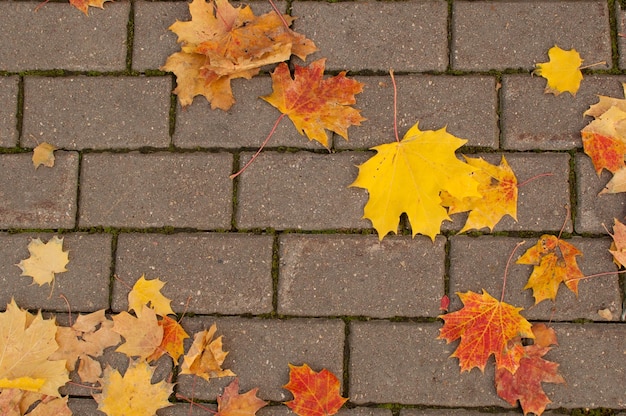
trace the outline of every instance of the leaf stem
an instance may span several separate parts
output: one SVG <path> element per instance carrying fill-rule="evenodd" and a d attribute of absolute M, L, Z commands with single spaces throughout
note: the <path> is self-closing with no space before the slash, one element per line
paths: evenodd
<path fill-rule="evenodd" d="M 62 294 L 60 294 L 59 297 L 63 299 L 65 302 L 67 306 L 68 311 L 68 315 L 69 327 L 73 326 L 72 319 L 71 311 L 71 307 L 69 302 L 66 296 Z"/>
<path fill-rule="evenodd" d="M 394 130 L 395 138 L 397 142 L 400 142 L 398 133 L 397 122 L 397 86 L 395 80 L 394 73 L 393 69 L 390 69 L 389 72 L 392 82 L 394 94 L 393 97 L 393 103 L 394 125 Z"/>
<path fill-rule="evenodd" d="M 601 277 L 609 275 L 617 274 L 626 273 L 626 270 L 618 270 L 620 271 L 603 272 L 595 274 L 579 277 L 578 278 L 566 279 L 565 282 L 583 280 L 591 278 Z"/>
<path fill-rule="evenodd" d="M 519 188 L 525 185 L 530 182 L 540 178 L 543 177 L 549 176 L 553 176 L 555 174 L 551 173 L 543 173 L 534 176 L 526 180 L 521 183 L 518 183 L 517 187 Z"/>
<path fill-rule="evenodd" d="M 568 219 L 570 216 L 570 210 L 569 205 L 565 205 L 566 213 L 565 219 L 561 228 L 559 234 L 557 238 L 560 239 L 563 232 L 567 223 Z"/>
<path fill-rule="evenodd" d="M 273 0 L 268 0 L 271 6 L 278 16 L 287 30 L 290 32 L 291 32 L 291 27 L 290 29 L 289 25 L 284 18 L 282 14 L 278 9 Z"/>
<path fill-rule="evenodd" d="M 602 61 L 598 62 L 579 67 L 578 69 L 580 70 L 587 69 L 594 66 L 602 65 L 606 65 L 606 61 Z"/>
<path fill-rule="evenodd" d="M 238 176 L 245 171 L 250 164 L 254 161 L 261 152 L 268 142 L 274 133 L 280 121 L 287 115 L 283 112 L 278 118 L 275 123 L 269 134 L 260 147 L 250 160 L 237 172 L 229 176 L 230 179 L 233 179 Z"/>
<path fill-rule="evenodd" d="M 502 290 L 500 302 L 503 302 L 504 298 L 505 291 L 508 272 L 509 266 L 514 254 L 520 246 L 521 246 L 527 242 L 525 241 L 520 241 L 522 242 L 518 242 L 510 254 L 506 264 L 504 273 Z"/>

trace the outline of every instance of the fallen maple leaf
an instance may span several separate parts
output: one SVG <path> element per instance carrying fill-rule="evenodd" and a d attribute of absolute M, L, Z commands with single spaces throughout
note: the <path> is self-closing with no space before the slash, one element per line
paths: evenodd
<path fill-rule="evenodd" d="M 433 240 L 438 233 L 443 220 L 450 220 L 446 209 L 442 207 L 440 193 L 444 190 L 457 199 L 481 196 L 478 190 L 479 183 L 471 176 L 476 169 L 457 159 L 454 151 L 467 142 L 446 132 L 445 128 L 435 131 L 420 131 L 416 123 L 406 134 L 401 141 L 377 146 L 373 148 L 378 153 L 360 166 L 358 177 L 350 186 L 364 188 L 369 191 L 369 199 L 364 209 L 364 218 L 370 219 L 381 241 L 388 232 L 396 232 L 401 214 L 406 213 L 410 222 L 413 236 L 419 233 L 429 236 Z"/>
<path fill-rule="evenodd" d="M 532 289 L 536 304 L 546 299 L 555 300 L 560 283 L 562 282 L 574 293 L 578 296 L 578 283 L 583 274 L 579 268 L 575 257 L 583 255 L 576 247 L 552 235 L 542 235 L 534 246 L 528 249 L 515 263 L 534 265 L 533 271 L 524 289 Z"/>
<path fill-rule="evenodd" d="M 225 0 L 218 0 L 208 3 L 204 0 L 194 0 L 189 5 L 191 20 L 186 22 L 176 21 L 169 29 L 178 35 L 178 42 L 182 44 L 182 51 L 171 55 L 161 69 L 174 72 L 177 78 L 177 86 L 174 91 L 183 107 L 190 105 L 195 95 L 204 95 L 211 103 L 211 107 L 227 110 L 235 103 L 230 84 L 230 79 L 241 78 L 249 79 L 257 74 L 262 66 L 287 60 L 292 53 L 304 60 L 306 56 L 316 50 L 315 45 L 309 40 L 285 26 L 290 24 L 294 19 L 288 15 L 279 16 L 276 12 L 272 12 L 256 17 L 248 6 L 235 8 Z"/>
<path fill-rule="evenodd" d="M 158 278 L 150 280 L 146 280 L 143 274 L 136 282 L 128 295 L 129 311 L 133 310 L 139 318 L 144 305 L 151 307 L 157 315 L 164 316 L 175 313 L 170 307 L 171 300 L 167 298 L 161 293 L 161 289 L 164 287 L 165 283 Z"/>
<path fill-rule="evenodd" d="M 613 173 L 625 167 L 624 156 L 626 153 L 626 111 L 614 106 L 598 116 L 581 131 L 584 150 L 587 155 L 590 156 L 597 174 L 601 173 L 602 169 L 606 169 Z"/>
<path fill-rule="evenodd" d="M 254 416 L 258 410 L 267 405 L 267 403 L 256 396 L 258 389 L 257 387 L 243 394 L 239 394 L 239 382 L 237 377 L 224 389 L 224 394 L 217 396 L 218 410 L 216 416 Z"/>
<path fill-rule="evenodd" d="M 140 416 L 155 415 L 157 410 L 173 405 L 167 400 L 173 389 L 173 384 L 163 381 L 153 384 L 151 382 L 155 368 L 150 366 L 143 360 L 131 361 L 123 377 L 119 372 L 108 365 L 105 369 L 101 384 L 103 392 L 93 395 L 98 404 L 98 409 L 109 416 Z"/>
<path fill-rule="evenodd" d="M 506 369 L 497 369 L 495 375 L 495 382 L 498 396 L 513 406 L 519 401 L 525 415 L 529 413 L 540 415 L 544 412 L 546 406 L 551 402 L 543 390 L 541 383 L 565 383 L 563 377 L 557 373 L 558 364 L 547 361 L 542 358 L 551 349 L 548 345 L 541 345 L 537 343 L 523 347 L 524 355 L 520 361 L 520 366 L 514 374 Z M 556 345 L 556 337 L 553 331 L 550 339 L 542 338 L 542 343 L 555 341 L 551 343 Z M 547 330 L 545 326 L 537 328 L 540 332 Z M 533 332 L 537 329 L 533 325 Z M 539 334 L 534 334 L 538 338 Z"/>
<path fill-rule="evenodd" d="M 32 162 L 36 170 L 41 164 L 47 167 L 54 167 L 55 158 L 53 152 L 57 149 L 53 145 L 43 142 L 34 148 L 33 151 Z"/>
<path fill-rule="evenodd" d="M 33 416 L 71 416 L 72 413 L 68 406 L 68 397 L 55 397 L 26 391 L 18 389 L 5 389 L 0 392 L 0 414 L 3 416 L 20 416 L 24 415 Z"/>
<path fill-rule="evenodd" d="M 69 254 L 62 249 L 63 239 L 53 236 L 47 243 L 43 243 L 40 238 L 32 239 L 28 246 L 30 254 L 29 258 L 21 261 L 17 265 L 22 271 L 21 276 L 29 276 L 33 278 L 34 282 L 41 286 L 46 283 L 50 284 L 54 281 L 55 274 L 67 271 L 65 267 L 69 262 Z"/>
<path fill-rule="evenodd" d="M 613 234 L 610 234 L 613 239 L 613 243 L 609 251 L 613 255 L 614 261 L 619 267 L 623 267 L 624 264 L 626 264 L 626 226 L 618 220 L 614 218 Z"/>
<path fill-rule="evenodd" d="M 599 195 L 606 194 L 613 194 L 622 192 L 626 192 L 626 167 L 624 167 L 615 172 L 613 176 L 609 182 L 605 186 L 601 192 L 599 192 Z"/>
<path fill-rule="evenodd" d="M 90 6 L 95 7 L 102 9 L 104 8 L 104 3 L 107 1 L 113 1 L 111 0 L 70 0 L 70 4 L 76 8 L 81 11 L 88 17 L 88 9 Z"/>
<path fill-rule="evenodd" d="M 122 312 L 112 317 L 114 324 L 112 330 L 118 333 L 124 338 L 125 342 L 118 347 L 116 351 L 123 353 L 132 358 L 137 356 L 144 359 L 152 355 L 161 344 L 163 337 L 163 327 L 159 325 L 154 310 L 144 305 L 142 310 L 141 317 L 135 317 L 126 312 Z"/>
<path fill-rule="evenodd" d="M 517 180 L 514 174 L 503 155 L 499 166 L 494 166 L 480 158 L 465 157 L 466 163 L 478 169 L 471 175 L 479 184 L 477 188 L 482 197 L 467 197 L 463 199 L 456 198 L 444 191 L 441 195 L 442 205 L 448 207 L 448 214 L 452 214 L 469 211 L 468 217 L 464 226 L 459 232 L 463 232 L 472 229 L 480 229 L 487 226 L 491 231 L 504 215 L 509 215 L 517 221 L 517 199 L 518 193 Z"/>
<path fill-rule="evenodd" d="M 532 331 L 535 337 L 533 344 L 542 347 L 548 347 L 552 345 L 558 345 L 556 334 L 553 328 L 549 327 L 543 323 L 536 323 L 532 325 Z"/>
<path fill-rule="evenodd" d="M 439 316 L 444 320 L 444 324 L 437 339 L 444 339 L 449 343 L 461 338 L 460 344 L 451 356 L 458 358 L 462 373 L 476 367 L 483 371 L 488 359 L 491 354 L 495 356 L 496 368 L 504 368 L 514 373 L 518 369 L 520 360 L 525 355 L 522 346 L 513 342 L 517 337 L 528 338 L 534 338 L 531 328 L 531 324 L 519 313 L 523 308 L 518 308 L 504 302 L 498 301 L 483 290 L 482 295 L 469 291 L 465 293 L 457 293 L 464 305 L 461 310 Z"/>
<path fill-rule="evenodd" d="M 177 321 L 166 316 L 157 323 L 163 328 L 163 338 L 158 348 L 146 359 L 149 361 L 156 361 L 163 355 L 166 353 L 173 358 L 174 362 L 177 363 L 180 357 L 184 352 L 183 340 L 190 337 L 187 333 Z"/>
<path fill-rule="evenodd" d="M 291 119 L 296 129 L 301 135 L 305 135 L 311 140 L 315 140 L 328 148 L 328 137 L 325 129 L 335 132 L 348 141 L 348 127 L 352 125 L 358 125 L 366 119 L 361 116 L 359 111 L 349 106 L 356 102 L 355 95 L 363 91 L 363 84 L 355 80 L 350 79 L 345 76 L 345 71 L 331 78 L 323 79 L 325 64 L 325 58 L 313 62 L 307 67 L 296 66 L 293 80 L 288 67 L 285 63 L 279 64 L 271 75 L 273 83 L 273 91 L 270 95 L 261 97 Z"/>
<path fill-rule="evenodd" d="M 537 63 L 534 73 L 547 79 L 547 85 L 544 92 L 558 95 L 563 92 L 568 92 L 575 96 L 578 90 L 583 77 L 582 73 L 579 68 L 583 61 L 580 57 L 579 53 L 574 49 L 566 51 L 555 45 L 555 46 L 549 49 L 548 54 L 550 61 L 545 63 Z"/>
<path fill-rule="evenodd" d="M 314 372 L 306 363 L 299 367 L 289 364 L 290 372 L 290 378 L 288 383 L 283 387 L 289 390 L 293 394 L 294 399 L 285 403 L 294 413 L 300 416 L 327 416 L 336 414 L 348 399 L 340 396 L 340 384 L 338 378 L 332 373 L 326 369 L 323 369 L 319 372 Z"/>
<path fill-rule="evenodd" d="M 195 334 L 193 343 L 188 352 L 183 358 L 183 361 L 180 374 L 192 374 L 203 378 L 208 381 L 212 378 L 217 378 L 237 375 L 230 370 L 223 370 L 221 367 L 228 353 L 223 351 L 222 346 L 222 338 L 221 336 L 213 340 L 213 337 L 217 329 L 214 323 L 209 330 L 205 330 Z"/>
<path fill-rule="evenodd" d="M 13 299 L 6 307 L 6 311 L 0 314 L 0 389 L 13 388 L 42 393 L 49 396 L 60 397 L 58 389 L 64 385 L 69 379 L 64 360 L 54 360 L 48 359 L 58 348 L 55 338 L 57 327 L 54 319 L 44 319 L 40 313 L 33 315 L 26 311 L 19 308 Z"/>

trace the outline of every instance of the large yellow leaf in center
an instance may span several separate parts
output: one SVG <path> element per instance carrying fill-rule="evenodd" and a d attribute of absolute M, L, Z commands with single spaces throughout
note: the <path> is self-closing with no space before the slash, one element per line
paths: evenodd
<path fill-rule="evenodd" d="M 442 220 L 450 220 L 445 208 L 441 206 L 440 192 L 445 191 L 459 199 L 467 197 L 479 197 L 478 182 L 470 176 L 475 169 L 457 158 L 454 151 L 467 142 L 446 132 L 445 128 L 434 131 L 421 131 L 416 123 L 406 134 L 400 142 L 389 143 L 374 147 L 378 153 L 359 167 L 359 175 L 351 186 L 365 188 L 369 193 L 369 199 L 364 209 L 364 218 L 370 219 L 381 240 L 388 233 L 397 231 L 400 216 L 405 212 L 410 222 L 413 236 L 419 233 L 429 236 L 433 240 L 439 232 Z"/>

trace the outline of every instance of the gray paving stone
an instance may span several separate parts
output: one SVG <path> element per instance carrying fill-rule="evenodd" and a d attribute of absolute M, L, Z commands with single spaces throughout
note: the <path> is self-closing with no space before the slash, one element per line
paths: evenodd
<path fill-rule="evenodd" d="M 610 65 L 611 61 L 611 46 L 609 22 L 609 15 L 606 2 L 600 1 L 555 2 L 549 1 L 518 2 L 513 1 L 455 1 L 453 6 L 452 25 L 452 68 L 459 70 L 483 70 L 513 68 L 533 69 L 536 62 L 548 62 L 547 50 L 556 44 L 564 49 L 575 48 L 587 64 L 605 61 Z M 607 66 L 597 66 L 597 70 Z"/>
<path fill-rule="evenodd" d="M 170 145 L 169 130 L 169 118 L 171 83 L 169 77 L 62 77 L 58 78 L 40 77 L 25 77 L 25 101 L 24 106 L 23 145 L 34 148 L 38 142 L 46 141 L 60 148 L 75 149 L 137 148 L 146 146 L 157 147 L 166 147 Z"/>
<path fill-rule="evenodd" d="M 29 70 L 62 69 L 80 71 L 120 71 L 125 69 L 127 30 L 130 3 L 123 1 L 106 4 L 104 10 L 91 7 L 87 19 L 82 12 L 67 4 L 48 3 L 35 13 L 35 9 L 41 2 L 7 2 L 0 2 L 0 15 L 2 19 L 3 42 L 0 46 L 0 70 L 15 72 Z"/>
<path fill-rule="evenodd" d="M 446 126 L 448 132 L 468 141 L 467 146 L 479 146 L 493 148 L 499 148 L 499 133 L 496 110 L 497 106 L 497 98 L 495 78 L 485 76 L 468 76 L 396 75 L 398 102 L 398 127 L 400 139 L 407 130 L 419 121 L 420 130 L 437 130 Z M 395 140 L 393 128 L 393 86 L 389 76 L 359 76 L 354 78 L 365 84 L 363 93 L 356 96 L 357 102 L 354 107 L 362 110 L 362 115 L 368 119 L 359 126 L 351 127 L 349 131 L 350 138 L 348 142 L 339 137 L 335 142 L 335 148 L 368 148 Z"/>
<path fill-rule="evenodd" d="M 626 32 L 626 12 L 623 8 L 619 1 L 615 5 L 616 9 L 616 13 L 617 27 L 618 35 L 617 40 L 619 56 L 619 60 L 618 64 L 620 68 L 626 67 L 626 38 L 623 36 Z"/>
<path fill-rule="evenodd" d="M 0 172 L 4 172 L 0 184 L 0 229 L 15 228 L 74 228 L 77 205 L 76 197 L 78 176 L 78 154 L 74 152 L 55 151 L 56 162 L 53 168 L 42 167 L 35 169 L 32 162 L 32 153 L 12 154 L 0 155 Z"/>
<path fill-rule="evenodd" d="M 413 239 L 409 236 L 390 236 L 379 242 L 378 236 L 344 235 L 311 235 L 287 234 L 280 237 L 280 259 L 278 293 L 278 313 L 290 315 L 326 316 L 341 315 L 360 315 L 372 317 L 413 316 L 439 316 L 439 301 L 443 295 L 445 264 L 445 239 L 439 236 L 434 243 L 427 236 Z"/>
<path fill-rule="evenodd" d="M 476 410 L 464 409 L 421 409 L 423 410 L 415 409 L 402 409 L 400 412 L 400 416 L 444 416 L 448 415 L 453 416 L 485 416 L 489 415 L 500 416 L 508 416 L 518 414 L 520 412 L 500 412 L 496 413 L 490 412 L 481 412 Z M 544 415 L 551 416 L 551 412 L 545 412 Z"/>
<path fill-rule="evenodd" d="M 356 166 L 364 162 L 371 154 L 362 152 L 346 152 L 334 154 L 316 154 L 302 151 L 294 153 L 263 152 L 240 177 L 237 199 L 239 205 L 236 214 L 236 225 L 242 229 L 271 227 L 278 229 L 293 229 L 316 230 L 342 228 L 371 228 L 370 222 L 362 219 L 364 206 L 367 198 L 367 191 L 360 189 L 347 187 L 355 180 L 358 173 Z M 239 164 L 243 166 L 252 154 L 244 153 Z"/>
<path fill-rule="evenodd" d="M 626 77 L 619 77 L 603 75 L 590 75 L 585 77 L 575 98 L 566 92 L 557 96 L 544 93 L 546 82 L 544 78 L 525 75 L 504 75 L 502 83 L 502 107 L 503 145 L 504 149 L 527 150 L 535 149 L 552 150 L 567 150 L 575 148 L 583 148 L 580 131 L 591 121 L 591 117 L 583 117 L 583 113 L 592 105 L 598 102 L 598 95 L 603 95 L 621 98 L 623 94 L 622 82 L 626 81 Z"/>
<path fill-rule="evenodd" d="M 2 102 L 2 107 L 0 107 L 0 147 L 12 147 L 17 145 L 18 134 L 17 127 L 17 106 L 18 86 L 19 78 L 15 76 L 10 77 L 0 77 L 0 102 Z"/>
<path fill-rule="evenodd" d="M 570 203 L 569 180 L 569 155 L 560 153 L 505 153 L 503 154 L 516 176 L 519 184 L 540 174 L 548 173 L 552 175 L 541 177 L 521 186 L 518 191 L 517 223 L 508 214 L 494 227 L 494 231 L 533 231 L 542 232 L 549 230 L 558 233 L 562 226 L 566 216 L 565 206 Z M 460 230 L 466 221 L 466 213 L 451 215 L 453 222 L 443 221 L 442 230 Z M 470 157 L 482 157 L 490 163 L 499 165 L 502 157 L 500 154 L 477 154 Z M 565 231 L 572 231 L 571 221 L 567 221 Z M 488 227 L 481 230 L 488 231 Z"/>
<path fill-rule="evenodd" d="M 544 390 L 553 402 L 547 406 L 551 409 L 562 408 L 599 408 L 626 409 L 626 398 L 624 394 L 624 386 L 626 382 L 626 361 L 624 357 L 626 350 L 626 324 L 559 324 L 553 324 L 560 344 L 546 355 L 546 359 L 559 363 L 559 371 L 566 380 L 567 385 L 544 384 Z"/>
<path fill-rule="evenodd" d="M 323 57 L 327 58 L 327 70 L 364 70 L 387 71 L 391 68 L 397 71 L 444 71 L 448 65 L 447 32 L 447 3 L 443 1 L 412 1 L 389 3 L 366 1 L 346 3 L 298 2 L 292 4 L 292 15 L 298 17 L 294 24 L 294 30 L 304 34 L 315 42 L 320 51 L 308 57 L 307 62 Z"/>
<path fill-rule="evenodd" d="M 272 251 L 273 237 L 263 235 L 188 233 L 170 235 L 154 234 L 123 234 L 118 237 L 116 268 L 116 276 L 124 283 L 114 282 L 113 289 L 112 309 L 116 311 L 126 310 L 128 306 L 127 298 L 128 286 L 132 286 L 143 273 L 147 279 L 159 278 L 167 283 L 163 290 L 164 295 L 172 300 L 172 307 L 175 312 L 182 313 L 260 314 L 272 312 Z"/>
<path fill-rule="evenodd" d="M 498 398 L 493 384 L 494 374 L 494 367 L 492 363 L 486 366 L 484 375 L 477 369 L 461 374 L 458 360 L 449 358 L 457 344 L 446 345 L 445 340 L 437 340 L 441 323 L 420 323 L 373 321 L 372 322 L 351 322 L 349 339 L 350 351 L 350 399 L 354 404 L 377 403 L 390 403 L 460 407 L 494 406 L 509 407 L 507 403 Z"/>
<path fill-rule="evenodd" d="M 291 394 L 281 387 L 289 381 L 289 363 L 299 366 L 306 363 L 316 372 L 325 367 L 341 380 L 343 369 L 344 325 L 341 320 L 309 319 L 296 319 L 284 320 L 262 319 L 194 317 L 183 320 L 182 324 L 190 334 L 209 328 L 215 322 L 217 326 L 216 336 L 223 335 L 224 350 L 229 352 L 223 366 L 232 370 L 239 377 L 241 390 L 245 391 L 259 386 L 258 396 L 264 400 L 282 401 L 291 400 Z M 232 381 L 231 377 L 212 380 L 208 383 L 202 379 L 187 375 L 178 375 L 178 392 L 186 396 L 212 400 Z"/>
<path fill-rule="evenodd" d="M 184 109 L 178 104 L 175 132 L 173 138 L 174 145 L 183 148 L 238 148 L 245 147 L 258 148 L 267 137 L 281 113 L 271 105 L 258 97 L 272 94 L 272 83 L 269 76 L 258 76 L 250 80 L 238 79 L 232 81 L 233 94 L 237 102 L 228 112 L 217 110 L 211 110 L 209 102 L 203 97 L 197 97 L 191 105 Z M 316 149 L 325 149 L 320 143 L 310 140 L 305 136 L 299 134 L 290 119 L 286 118 L 279 123 L 275 132 L 268 143 L 267 147 L 283 146 Z M 330 147 L 332 144 L 332 132 L 326 131 Z"/>
<path fill-rule="evenodd" d="M 538 238 L 524 238 L 483 236 L 476 238 L 464 236 L 455 236 L 450 239 L 450 267 L 449 271 L 450 311 L 460 310 L 463 305 L 456 294 L 471 291 L 481 294 L 483 289 L 496 299 L 500 299 L 507 260 L 518 242 L 527 241 L 515 253 L 508 270 L 504 301 L 517 307 L 523 307 L 522 315 L 528 319 L 552 321 L 570 321 L 578 319 L 587 319 L 597 321 L 606 321 L 598 315 L 598 310 L 609 309 L 616 321 L 622 312 L 619 279 L 617 274 L 583 280 L 579 282 L 578 297 L 563 284 L 559 286 L 556 301 L 545 300 L 534 306 L 533 290 L 524 288 L 533 270 L 533 266 L 514 264 L 517 259 L 537 242 Z M 584 254 L 577 257 L 577 263 L 585 276 L 616 270 L 609 252 L 610 238 L 575 238 L 565 240 L 579 249 Z"/>
<path fill-rule="evenodd" d="M 3 288 L 0 297 L 0 308 L 4 309 L 6 304 L 13 298 L 21 308 L 67 312 L 68 305 L 61 295 L 65 296 L 73 312 L 88 312 L 109 308 L 109 289 L 111 258 L 111 236 L 107 234 L 96 234 L 76 233 L 59 235 L 55 234 L 31 233 L 10 234 L 0 233 L 0 256 L 3 260 L 0 264 L 0 284 Z M 39 238 L 45 243 L 56 235 L 63 239 L 63 250 L 69 252 L 69 261 L 66 272 L 56 274 L 53 284 L 40 286 L 29 276 L 21 276 L 22 270 L 16 266 L 20 261 L 30 257 L 28 245 L 32 239 Z"/>
<path fill-rule="evenodd" d="M 93 399 L 83 398 L 70 398 L 68 401 L 68 406 L 71 410 L 73 416 L 80 416 L 103 415 L 105 414 L 97 410 L 98 404 Z"/>
<path fill-rule="evenodd" d="M 374 408 L 358 407 L 349 409 L 343 406 L 336 415 L 341 416 L 392 416 L 391 410 L 379 408 Z M 292 416 L 296 414 L 287 407 L 283 405 L 278 406 L 269 406 L 261 409 L 257 414 L 259 416 Z"/>
<path fill-rule="evenodd" d="M 232 155 L 224 153 L 212 154 L 207 153 L 179 154 L 162 152 L 147 154 L 133 152 L 125 154 L 113 154 L 105 153 L 85 155 L 82 162 L 80 212 L 79 224 L 84 227 L 99 226 L 147 228 L 167 226 L 205 229 L 230 228 L 231 215 L 232 181 L 228 178 L 232 165 Z"/>
<path fill-rule="evenodd" d="M 623 193 L 598 195 L 612 177 L 611 173 L 604 170 L 599 178 L 596 173 L 590 158 L 584 154 L 577 154 L 575 160 L 576 165 L 577 189 L 577 200 L 575 226 L 577 232 L 582 233 L 595 233 L 606 234 L 606 229 L 611 230 L 614 223 L 614 217 L 623 222 L 626 215 L 626 199 Z"/>

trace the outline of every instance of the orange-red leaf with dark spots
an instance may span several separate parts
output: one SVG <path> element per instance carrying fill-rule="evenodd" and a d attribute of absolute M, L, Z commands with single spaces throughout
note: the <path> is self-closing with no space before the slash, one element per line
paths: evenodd
<path fill-rule="evenodd" d="M 469 291 L 465 293 L 457 293 L 464 305 L 461 310 L 440 316 L 444 321 L 444 325 L 440 330 L 439 339 L 445 339 L 449 343 L 459 338 L 461 342 L 451 357 L 458 358 L 462 373 L 476 367 L 483 371 L 489 356 L 494 354 L 496 362 L 496 368 L 505 368 L 512 372 L 516 371 L 524 354 L 522 346 L 514 342 L 517 337 L 528 338 L 534 338 L 531 328 L 531 324 L 519 313 L 522 309 L 497 300 L 483 290 L 482 295 Z"/>
<path fill-rule="evenodd" d="M 186 338 L 189 338 L 189 336 L 179 323 L 175 320 L 166 316 L 158 322 L 163 329 L 163 338 L 160 345 L 151 356 L 146 359 L 149 361 L 157 361 L 162 355 L 166 354 L 173 358 L 174 362 L 178 362 L 179 358 L 184 352 L 184 347 L 183 343 Z"/>
<path fill-rule="evenodd" d="M 359 111 L 349 106 L 356 102 L 355 95 L 362 92 L 363 84 L 355 80 L 350 79 L 345 76 L 345 71 L 331 78 L 323 79 L 325 64 L 325 59 L 320 59 L 305 67 L 295 66 L 295 72 L 293 80 L 286 63 L 280 63 L 272 74 L 273 88 L 272 94 L 261 97 L 291 119 L 299 133 L 305 135 L 311 140 L 315 140 L 328 148 L 328 137 L 325 129 L 335 132 L 347 140 L 348 136 L 347 130 L 350 125 L 358 125 L 364 120 Z"/>
<path fill-rule="evenodd" d="M 339 395 L 340 385 L 339 381 L 335 375 L 326 369 L 319 372 L 314 372 L 306 363 L 299 367 L 289 364 L 290 370 L 290 378 L 288 383 L 283 387 L 290 391 L 293 395 L 294 399 L 285 403 L 293 412 L 300 416 L 328 416 L 336 414 L 347 400 Z"/>

